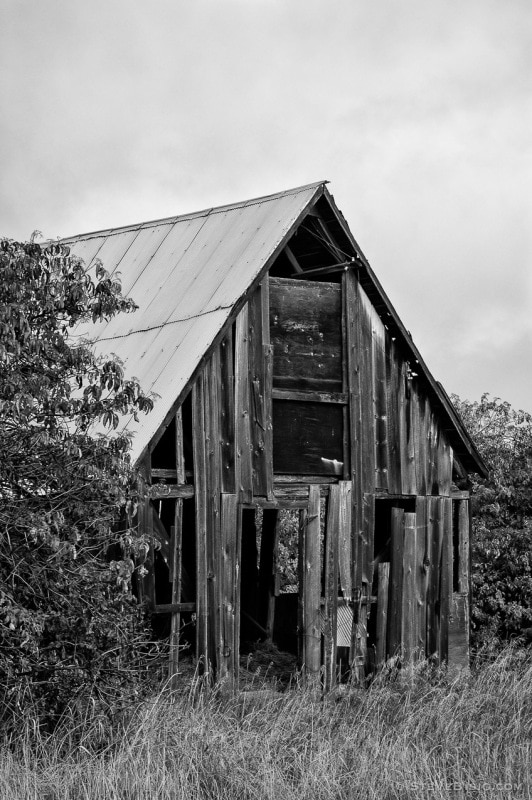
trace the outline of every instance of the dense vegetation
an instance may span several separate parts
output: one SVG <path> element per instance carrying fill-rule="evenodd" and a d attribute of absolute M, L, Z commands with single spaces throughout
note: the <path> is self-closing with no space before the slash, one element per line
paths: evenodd
<path fill-rule="evenodd" d="M 57 244 L 44 248 L 32 242 L 25 244 L 4 240 L 0 244 L 0 723 L 5 731 L 17 727 L 30 714 L 42 725 L 53 726 L 65 708 L 77 707 L 81 716 L 89 703 L 93 709 L 119 705 L 121 695 L 138 689 L 139 637 L 144 637 L 142 616 L 130 592 L 134 561 L 144 546 L 132 524 L 133 510 L 132 477 L 127 454 L 129 442 L 125 436 L 96 435 L 97 429 L 114 431 L 121 415 L 150 410 L 152 403 L 134 380 L 127 380 L 116 358 L 98 359 L 89 345 L 72 336 L 73 327 L 86 320 L 96 321 L 135 310 L 134 302 L 122 296 L 119 281 L 98 265 L 91 277 L 80 261 L 70 256 L 67 247 Z"/>
<path fill-rule="evenodd" d="M 532 624 L 532 415 L 512 408 L 509 403 L 485 394 L 478 402 L 461 401 L 456 395 L 453 400 L 473 439 L 491 469 L 487 479 L 472 475 L 473 537 L 472 557 L 473 637 L 475 645 L 496 644 L 518 635 Z"/>

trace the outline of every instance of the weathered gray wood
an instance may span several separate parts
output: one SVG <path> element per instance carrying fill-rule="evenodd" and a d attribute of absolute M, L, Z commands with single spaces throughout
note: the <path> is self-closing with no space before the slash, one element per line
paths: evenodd
<path fill-rule="evenodd" d="M 458 500 L 458 513 L 457 517 L 458 531 L 458 593 L 469 593 L 469 577 L 470 573 L 469 564 L 470 539 L 469 528 L 469 499 Z"/>
<path fill-rule="evenodd" d="M 333 491 L 337 498 L 334 502 L 334 511 L 338 503 L 337 536 L 337 548 L 339 567 L 340 586 L 342 594 L 345 600 L 350 602 L 353 598 L 353 572 L 352 567 L 353 563 L 352 546 L 352 485 L 350 481 L 342 481 L 336 486 L 331 487 L 331 498 Z"/>
<path fill-rule="evenodd" d="M 326 691 L 330 691 L 336 683 L 337 626 L 338 586 L 339 561 L 338 556 L 339 549 L 340 527 L 341 489 L 339 485 L 333 485 L 330 490 L 327 507 L 327 513 L 325 537 L 324 572 L 323 644 L 324 664 L 324 687 Z M 345 533 L 350 542 L 350 525 L 345 525 Z M 348 573 L 350 577 L 350 558 L 348 564 Z M 350 501 L 344 505 L 350 510 Z"/>
<path fill-rule="evenodd" d="M 373 385 L 375 429 L 375 453 L 376 457 L 375 470 L 375 488 L 382 488 L 387 489 L 389 485 L 388 477 L 389 465 L 388 442 L 388 410 L 386 394 L 387 387 L 386 376 L 385 330 L 381 320 L 374 316 L 372 322 L 372 337 L 373 343 L 372 354 L 374 387 Z"/>
<path fill-rule="evenodd" d="M 157 615 L 160 614 L 164 614 L 187 613 L 185 612 L 194 613 L 196 610 L 196 602 L 181 602 L 177 603 L 158 604 L 153 608 L 153 613 Z"/>
<path fill-rule="evenodd" d="M 206 463 L 204 397 L 204 387 L 203 374 L 200 374 L 192 389 L 192 421 L 195 503 L 196 567 L 196 657 L 203 670 L 208 673 L 210 669 L 208 641 L 209 627 L 209 618 L 207 592 L 208 566 L 207 561 L 207 486 Z"/>
<path fill-rule="evenodd" d="M 283 389 L 278 389 L 274 388 L 272 392 L 272 396 L 274 400 L 291 400 L 301 402 L 326 403 L 333 403 L 346 405 L 348 401 L 348 397 L 347 393 L 339 392 L 322 392 L 314 390 L 302 391 L 298 391 Z"/>
<path fill-rule="evenodd" d="M 448 665 L 451 670 L 467 670 L 469 667 L 469 596 L 468 592 L 461 592 L 452 594 L 451 610 L 449 622 L 448 641 Z"/>
<path fill-rule="evenodd" d="M 221 449 L 222 471 L 222 491 L 230 494 L 235 492 L 235 380 L 233 360 L 233 341 L 232 328 L 229 333 L 220 343 L 221 389 Z"/>
<path fill-rule="evenodd" d="M 147 487 L 147 494 L 150 499 L 155 500 L 162 499 L 181 498 L 181 499 L 193 497 L 195 491 L 193 485 L 187 484 L 175 484 L 157 483 Z"/>
<path fill-rule="evenodd" d="M 396 343 L 387 335 L 386 340 L 386 401 L 388 428 L 388 491 L 392 494 L 398 494 L 402 493 L 399 421 L 400 370 L 399 355 L 397 351 Z"/>
<path fill-rule="evenodd" d="M 401 508 L 392 508 L 391 529 L 391 556 L 389 602 L 388 645 L 387 649 L 389 657 L 393 657 L 400 652 L 402 640 L 402 614 L 401 609 L 403 590 L 403 564 L 404 512 Z"/>
<path fill-rule="evenodd" d="M 250 407 L 249 350 L 248 309 L 246 304 L 242 309 L 236 320 L 235 351 L 235 425 L 236 447 L 235 465 L 236 473 L 236 488 L 242 502 L 251 502 L 253 494 L 252 463 L 250 421 L 249 417 Z"/>
<path fill-rule="evenodd" d="M 416 556 L 416 595 L 415 599 L 417 616 L 416 623 L 416 640 L 415 644 L 416 652 L 420 655 L 425 656 L 427 643 L 427 608 L 430 553 L 430 542 L 428 524 L 428 502 L 426 497 L 417 497 L 416 502 L 416 520 L 417 532 L 416 545 L 417 549 Z"/>
<path fill-rule="evenodd" d="M 313 680 L 319 676 L 321 661 L 321 615 L 320 602 L 321 570 L 320 547 L 320 494 L 317 486 L 311 486 L 309 492 L 309 500 L 308 511 L 304 511 L 303 520 L 304 529 L 303 580 L 302 592 L 303 596 L 304 663 L 307 678 Z"/>
<path fill-rule="evenodd" d="M 451 613 L 453 574 L 453 565 L 452 556 L 453 552 L 452 531 L 452 499 L 445 497 L 440 499 L 442 509 L 443 535 L 440 588 L 440 656 L 442 661 L 446 661 L 448 657 L 449 635 L 449 618 Z"/>
<path fill-rule="evenodd" d="M 443 519 L 440 497 L 428 497 L 429 517 L 429 534 L 431 547 L 427 604 L 427 637 L 426 650 L 427 656 L 435 660 L 439 660 L 440 616 L 440 584 L 443 530 Z"/>
<path fill-rule="evenodd" d="M 376 620 L 376 664 L 377 668 L 381 668 L 386 660 L 387 633 L 388 617 L 390 562 L 381 562 L 378 566 L 378 580 Z"/>
<path fill-rule="evenodd" d="M 179 499 L 175 503 L 174 523 L 172 527 L 171 544 L 171 605 L 181 604 L 182 576 L 182 535 L 183 501 Z M 169 675 L 171 687 L 175 689 L 175 682 L 178 670 L 179 656 L 179 637 L 181 625 L 180 611 L 173 611 L 171 618 L 171 626 L 169 644 Z"/>
<path fill-rule="evenodd" d="M 373 311 L 372 306 L 363 289 L 358 287 L 357 316 L 358 384 L 358 397 L 354 399 L 359 428 L 358 446 L 360 450 L 357 477 L 353 484 L 353 499 L 355 510 L 353 522 L 357 541 L 356 548 L 355 585 L 363 594 L 368 594 L 368 570 L 373 557 L 371 546 L 373 532 L 371 528 L 366 529 L 364 506 L 364 494 L 374 494 L 375 480 L 375 434 L 373 352 L 372 317 Z"/>
<path fill-rule="evenodd" d="M 341 287 L 334 283 L 302 281 L 289 279 L 270 278 L 270 333 L 273 346 L 273 366 L 274 386 L 278 388 L 297 389 L 316 387 L 322 391 L 328 388 L 332 391 L 342 391 Z"/>
<path fill-rule="evenodd" d="M 184 450 L 183 424 L 182 419 L 182 410 L 180 406 L 176 411 L 175 418 L 175 428 L 176 470 L 176 484 L 185 484 L 186 480 Z"/>
<path fill-rule="evenodd" d="M 221 431 L 221 409 L 220 405 L 221 381 L 220 349 L 216 348 L 207 362 L 203 373 L 204 379 L 204 405 L 206 452 L 207 496 L 208 501 L 207 514 L 207 533 L 208 605 L 210 621 L 209 628 L 209 657 L 217 677 L 221 654 L 224 648 L 222 636 L 222 554 L 220 546 L 221 534 Z"/>
<path fill-rule="evenodd" d="M 222 649 L 220 655 L 219 677 L 221 681 L 227 681 L 234 690 L 238 684 L 239 658 L 239 635 L 237 622 L 240 615 L 239 536 L 240 528 L 238 522 L 237 495 L 223 493 L 221 497 L 221 539 L 220 546 L 222 554 L 222 567 L 221 572 L 222 590 L 221 594 L 222 610 Z"/>
<path fill-rule="evenodd" d="M 411 662 L 415 655 L 416 647 L 417 610 L 416 605 L 416 558 L 417 552 L 416 537 L 416 515 L 411 513 L 404 514 L 403 566 L 402 619 L 402 650 L 405 663 Z"/>

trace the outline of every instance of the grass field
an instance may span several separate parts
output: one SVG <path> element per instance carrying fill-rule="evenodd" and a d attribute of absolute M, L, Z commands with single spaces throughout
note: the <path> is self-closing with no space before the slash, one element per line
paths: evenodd
<path fill-rule="evenodd" d="M 263 689 L 227 699 L 213 693 L 192 699 L 191 692 L 170 696 L 165 692 L 134 710 L 122 722 L 95 719 L 82 730 L 63 729 L 47 739 L 36 736 L 30 725 L 22 725 L 19 737 L 4 746 L 0 755 L 0 798 L 6 800 L 132 800 L 217 798 L 271 798 L 277 800 L 372 798 L 380 800 L 395 798 L 532 798 L 532 658 L 522 651 L 506 650 L 499 658 L 454 679 L 433 673 L 422 664 L 407 677 L 392 674 L 375 681 L 367 691 L 352 686 L 323 699 L 318 693 L 294 687 L 279 694 Z"/>

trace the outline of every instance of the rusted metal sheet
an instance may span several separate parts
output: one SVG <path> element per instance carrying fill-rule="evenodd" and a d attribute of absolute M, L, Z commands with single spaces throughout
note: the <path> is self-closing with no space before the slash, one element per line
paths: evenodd
<path fill-rule="evenodd" d="M 134 314 L 120 315 L 110 322 L 81 327 L 78 332 L 96 340 L 95 347 L 98 353 L 116 353 L 124 362 L 127 373 L 129 364 L 144 390 L 155 392 L 159 397 L 152 412 L 138 425 L 130 418 L 121 423 L 121 427 L 136 432 L 131 456 L 137 460 L 165 419 L 173 404 L 190 381 L 199 364 L 228 320 L 236 304 L 281 245 L 305 210 L 322 190 L 322 182 L 256 200 L 165 220 L 64 239 L 74 254 L 79 254 L 89 264 L 101 254 L 105 254 L 104 265 L 109 272 L 121 271 L 123 293 L 130 294 L 140 307 Z"/>

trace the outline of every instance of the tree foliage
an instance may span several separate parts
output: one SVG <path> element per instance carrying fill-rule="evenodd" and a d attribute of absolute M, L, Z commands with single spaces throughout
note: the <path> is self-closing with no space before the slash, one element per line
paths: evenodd
<path fill-rule="evenodd" d="M 473 542 L 472 551 L 472 577 L 473 599 L 472 613 L 476 643 L 482 643 L 493 638 L 506 639 L 521 632 L 523 628 L 532 625 L 532 414 L 514 410 L 510 404 L 484 394 L 478 402 L 461 401 L 456 395 L 453 401 L 480 452 L 490 467 L 489 477 L 485 479 L 472 475 Z"/>
<path fill-rule="evenodd" d="M 152 400 L 143 393 L 136 379 L 127 379 L 117 358 L 97 358 L 88 342 L 78 340 L 74 328 L 79 322 L 104 320 L 136 309 L 133 301 L 122 296 L 120 282 L 97 264 L 93 277 L 60 243 L 47 247 L 4 240 L 0 242 L 0 688 L 4 725 L 16 724 L 17 716 L 31 708 L 43 723 L 53 724 L 65 708 L 90 702 L 105 707 L 124 685 L 136 683 L 133 674 L 125 670 L 125 662 L 134 667 L 135 640 L 142 633 L 142 618 L 130 591 L 134 560 L 145 546 L 132 524 L 134 511 L 133 478 L 128 458 L 129 440 L 125 435 L 97 435 L 97 429 L 115 430 L 121 415 L 151 410 Z M 115 560 L 109 558 L 110 547 L 115 545 Z"/>

